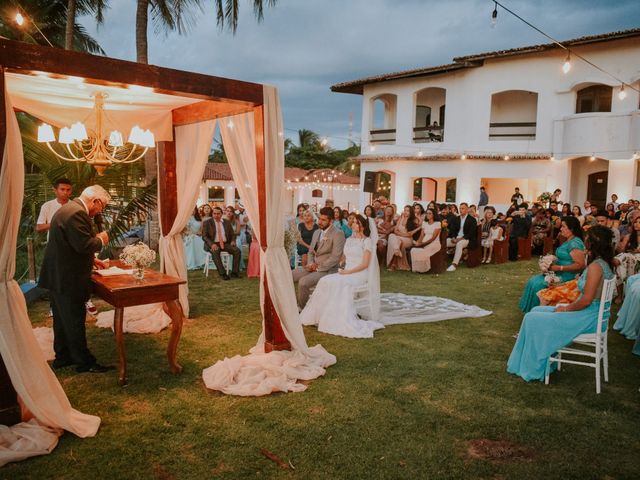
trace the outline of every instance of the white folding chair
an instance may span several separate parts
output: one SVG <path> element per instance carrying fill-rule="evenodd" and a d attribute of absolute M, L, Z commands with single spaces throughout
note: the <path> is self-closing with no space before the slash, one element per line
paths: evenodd
<path fill-rule="evenodd" d="M 547 360 L 545 375 L 545 384 L 549 384 L 549 376 L 552 362 L 558 363 L 558 371 L 560 371 L 562 363 L 588 366 L 595 369 L 596 389 L 596 393 L 599 394 L 601 390 L 601 382 L 600 378 L 601 362 L 603 366 L 605 382 L 608 382 L 608 351 L 607 347 L 608 329 L 609 320 L 607 323 L 607 327 L 602 331 L 603 322 L 610 319 L 611 304 L 616 284 L 615 278 L 608 280 L 604 280 L 603 284 L 597 323 L 596 332 L 577 336 L 571 343 L 589 348 L 572 348 L 568 347 L 558 350 L 554 356 L 550 356 Z M 594 361 L 586 361 L 570 360 L 562 358 L 562 354 L 587 357 Z"/>
<path fill-rule="evenodd" d="M 209 269 L 216 269 L 215 264 L 213 261 L 212 254 L 208 251 L 205 256 L 205 261 L 204 265 L 203 272 L 208 279 Z M 221 252 L 221 260 L 227 274 L 228 275 L 232 268 L 232 255 L 226 252 Z"/>

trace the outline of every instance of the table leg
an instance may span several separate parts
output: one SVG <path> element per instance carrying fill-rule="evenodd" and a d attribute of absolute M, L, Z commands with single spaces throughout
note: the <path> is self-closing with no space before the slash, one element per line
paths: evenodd
<path fill-rule="evenodd" d="M 170 369 L 173 374 L 178 374 L 183 371 L 183 367 L 176 362 L 177 349 L 181 334 L 183 323 L 183 311 L 181 306 L 179 300 L 173 300 L 165 303 L 168 310 L 168 313 L 172 320 L 171 327 L 171 334 L 167 351 L 167 355 Z"/>
<path fill-rule="evenodd" d="M 124 342 L 123 327 L 124 308 L 116 308 L 114 314 L 114 329 L 119 357 L 119 384 L 122 386 L 126 384 L 126 359 Z"/>

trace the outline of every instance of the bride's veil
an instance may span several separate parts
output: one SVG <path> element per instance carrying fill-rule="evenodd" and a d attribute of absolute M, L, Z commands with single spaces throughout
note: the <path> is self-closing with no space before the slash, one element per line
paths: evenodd
<path fill-rule="evenodd" d="M 372 249 L 370 261 L 368 269 L 369 306 L 368 310 L 369 310 L 368 320 L 375 321 L 379 321 L 380 317 L 380 277 L 379 266 L 377 256 L 377 249 L 378 235 L 377 226 L 374 218 L 369 217 L 368 220 L 371 233 L 369 238 L 370 238 L 372 245 Z"/>

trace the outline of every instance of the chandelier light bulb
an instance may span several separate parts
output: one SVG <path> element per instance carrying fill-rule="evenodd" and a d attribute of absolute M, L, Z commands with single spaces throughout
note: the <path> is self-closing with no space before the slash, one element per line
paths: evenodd
<path fill-rule="evenodd" d="M 88 138 L 87 132 L 85 126 L 81 122 L 77 122 L 71 126 L 70 129 L 74 140 L 80 141 L 87 140 Z"/>
<path fill-rule="evenodd" d="M 143 140 L 144 132 L 138 125 L 136 125 L 132 127 L 132 128 L 129 135 L 128 142 L 134 144 L 141 145 Z"/>
<path fill-rule="evenodd" d="M 148 129 L 143 132 L 142 142 L 139 144 L 144 147 L 151 148 L 155 147 L 155 141 L 153 133 Z"/>
<path fill-rule="evenodd" d="M 15 17 L 15 20 L 18 25 L 21 26 L 24 24 L 25 20 L 24 16 L 20 13 L 17 13 Z"/>
<path fill-rule="evenodd" d="M 38 127 L 37 142 L 55 142 L 55 136 L 53 130 L 51 126 L 45 123 L 44 123 Z"/>
<path fill-rule="evenodd" d="M 571 69 L 570 53 L 568 53 L 564 63 L 562 67 L 562 70 L 564 74 L 567 74 Z"/>
<path fill-rule="evenodd" d="M 624 88 L 624 84 L 622 84 L 620 88 L 620 90 L 618 94 L 618 98 L 621 100 L 623 100 L 626 98 L 627 94 Z"/>
<path fill-rule="evenodd" d="M 113 147 L 122 147 L 124 144 L 122 134 L 118 131 L 112 131 L 110 134 L 109 140 L 108 144 Z"/>
<path fill-rule="evenodd" d="M 71 129 L 67 127 L 64 127 L 60 130 L 59 135 L 59 143 L 64 144 L 70 144 L 74 143 L 74 138 L 73 133 Z"/>

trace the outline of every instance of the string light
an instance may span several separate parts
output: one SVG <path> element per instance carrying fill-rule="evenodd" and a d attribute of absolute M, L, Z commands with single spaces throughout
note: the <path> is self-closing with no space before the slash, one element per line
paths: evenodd
<path fill-rule="evenodd" d="M 491 28 L 495 28 L 497 21 L 497 17 L 498 13 L 497 8 L 497 2 L 494 2 L 494 9 L 492 13 L 490 26 Z"/>
<path fill-rule="evenodd" d="M 510 160 L 510 156 L 509 155 L 505 155 L 504 158 L 505 161 L 509 161 Z"/>
<path fill-rule="evenodd" d="M 25 20 L 22 14 L 18 12 L 15 17 L 15 20 L 18 25 L 21 26 L 23 25 Z"/>
<path fill-rule="evenodd" d="M 460 160 L 466 160 L 467 157 L 466 154 L 463 153 L 460 158 L 462 159 Z"/>
<path fill-rule="evenodd" d="M 596 160 L 596 157 L 593 155 L 590 156 L 590 161 L 592 161 L 592 162 Z"/>
<path fill-rule="evenodd" d="M 562 68 L 563 73 L 566 74 L 571 70 L 571 66 L 570 51 L 568 51 L 567 56 L 563 65 Z"/>
<path fill-rule="evenodd" d="M 626 98 L 627 94 L 624 88 L 625 86 L 625 84 L 623 83 L 620 88 L 618 95 L 619 100 L 623 100 Z"/>

